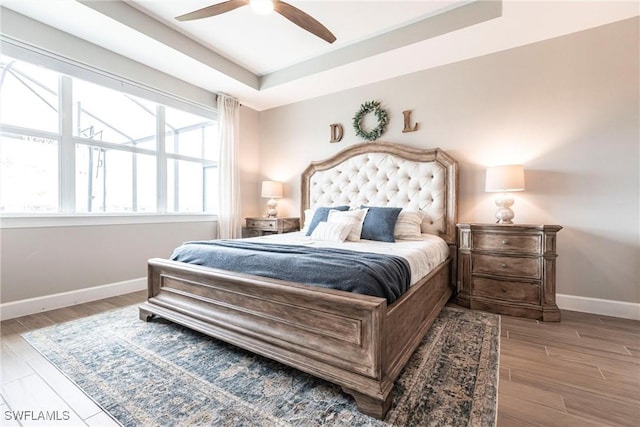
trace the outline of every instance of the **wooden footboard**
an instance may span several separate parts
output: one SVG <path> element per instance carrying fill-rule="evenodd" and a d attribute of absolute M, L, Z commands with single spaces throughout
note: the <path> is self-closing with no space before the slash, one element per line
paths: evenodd
<path fill-rule="evenodd" d="M 383 419 L 390 405 L 393 382 L 450 295 L 448 263 L 441 266 L 426 279 L 412 287 L 410 291 L 388 308 L 385 299 L 252 276 L 161 259 L 149 260 L 148 301 L 140 306 L 140 319 L 147 320 L 156 315 L 288 365 L 342 386 L 345 391 L 353 395 L 361 412 Z"/>

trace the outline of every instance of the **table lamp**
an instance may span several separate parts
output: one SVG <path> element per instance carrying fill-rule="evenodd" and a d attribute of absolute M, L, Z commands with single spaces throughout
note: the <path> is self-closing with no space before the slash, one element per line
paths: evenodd
<path fill-rule="evenodd" d="M 264 198 L 269 198 L 267 205 L 268 209 L 267 213 L 269 218 L 273 218 L 277 217 L 277 201 L 274 199 L 282 198 L 283 194 L 283 186 L 281 182 L 271 181 L 262 181 L 262 187 L 261 196 Z"/>
<path fill-rule="evenodd" d="M 495 215 L 497 219 L 497 224 L 513 224 L 514 213 L 511 207 L 514 203 L 514 199 L 510 192 L 517 191 L 522 191 L 525 189 L 524 172 L 523 166 L 519 165 L 505 165 L 487 168 L 486 173 L 485 192 L 497 192 L 501 193 L 495 199 L 495 204 L 499 207 Z"/>

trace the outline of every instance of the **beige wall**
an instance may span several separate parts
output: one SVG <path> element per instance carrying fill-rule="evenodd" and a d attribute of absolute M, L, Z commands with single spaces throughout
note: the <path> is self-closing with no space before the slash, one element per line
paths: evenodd
<path fill-rule="evenodd" d="M 184 241 L 216 237 L 215 222 L 192 222 L 188 223 L 171 223 L 147 224 L 17 228 L 3 229 L 1 233 L 1 302 L 5 303 L 82 289 L 145 277 L 147 259 L 154 257 L 169 258 L 173 249 Z"/>
<path fill-rule="evenodd" d="M 362 103 L 374 99 L 381 100 L 390 117 L 389 128 L 380 140 L 422 147 L 441 147 L 460 161 L 459 221 L 492 222 L 494 213 L 493 196 L 484 192 L 484 170 L 489 164 L 522 163 L 526 170 L 526 191 L 516 195 L 516 222 L 559 224 L 565 228 L 559 233 L 558 293 L 579 296 L 640 303 L 639 165 L 639 47 L 638 18 L 629 20 L 550 40 L 266 111 L 260 114 L 260 177 L 285 181 L 288 197 L 279 202 L 279 211 L 284 215 L 299 215 L 299 175 L 310 161 L 323 159 L 358 141 L 351 125 L 351 119 Z M 419 123 L 419 131 L 402 134 L 402 110 L 413 110 L 413 119 Z M 330 123 L 342 123 L 346 135 L 340 143 L 329 144 Z"/>

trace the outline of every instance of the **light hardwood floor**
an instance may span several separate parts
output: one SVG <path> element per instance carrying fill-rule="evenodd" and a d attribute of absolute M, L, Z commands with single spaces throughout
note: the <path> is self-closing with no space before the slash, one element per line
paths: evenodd
<path fill-rule="evenodd" d="M 545 322 L 502 316 L 498 426 L 640 426 L 640 322 L 574 312 L 563 311 L 561 323 Z M 0 425 L 21 425 L 5 412 L 13 409 L 58 411 L 60 417 L 67 413 L 70 419 L 57 423 L 64 426 L 77 425 L 107 426 L 116 425 L 98 406 L 21 338 L 20 334 L 30 330 L 141 302 L 145 299 L 146 292 L 139 292 L 104 300 L 5 321 L 1 325 L 1 377 Z M 54 423 L 27 423 L 22 425 L 57 425 Z"/>

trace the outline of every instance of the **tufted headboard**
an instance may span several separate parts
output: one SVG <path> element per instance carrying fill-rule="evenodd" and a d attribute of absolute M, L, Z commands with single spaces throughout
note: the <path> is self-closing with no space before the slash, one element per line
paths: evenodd
<path fill-rule="evenodd" d="M 380 142 L 367 142 L 348 147 L 334 156 L 322 161 L 312 162 L 303 173 L 301 178 L 301 206 L 303 217 L 305 209 L 323 206 L 345 205 L 358 206 L 363 204 L 375 206 L 387 206 L 420 209 L 424 215 L 422 226 L 422 232 L 439 235 L 450 244 L 456 244 L 457 201 L 457 162 L 441 149 L 421 149 L 395 144 Z"/>

